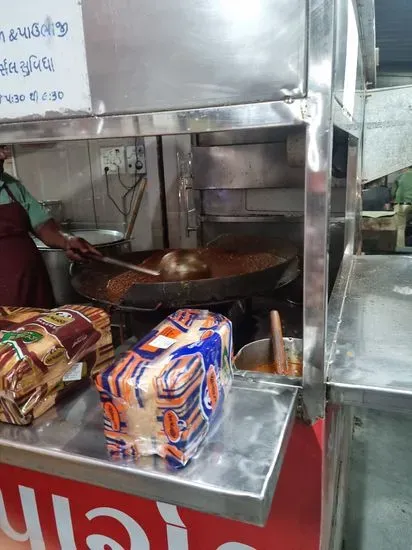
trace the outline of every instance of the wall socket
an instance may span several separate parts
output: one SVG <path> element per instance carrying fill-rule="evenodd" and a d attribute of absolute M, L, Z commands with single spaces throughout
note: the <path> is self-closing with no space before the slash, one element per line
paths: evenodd
<path fill-rule="evenodd" d="M 135 146 L 126 146 L 126 163 L 127 173 L 131 175 L 140 174 L 138 175 L 145 174 L 147 172 L 146 168 L 145 149 L 143 144 L 139 144 Z"/>
<path fill-rule="evenodd" d="M 104 147 L 100 148 L 100 155 L 102 175 L 106 173 L 110 174 L 126 174 L 125 150 L 125 146 L 119 146 L 117 147 Z"/>

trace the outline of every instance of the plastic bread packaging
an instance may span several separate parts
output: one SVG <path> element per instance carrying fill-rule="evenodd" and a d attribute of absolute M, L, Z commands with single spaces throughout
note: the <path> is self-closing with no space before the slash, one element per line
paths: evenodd
<path fill-rule="evenodd" d="M 14 424 L 25 425 L 45 412 L 66 394 L 112 363 L 114 358 L 109 317 L 102 309 L 82 305 L 72 305 L 50 310 L 32 310 L 25 308 L 0 308 L 0 421 Z"/>
<path fill-rule="evenodd" d="M 94 379 L 99 392 L 104 416 L 104 428 L 108 451 L 113 458 L 134 459 L 140 456 L 159 455 L 165 459 L 174 467 L 182 467 L 193 457 L 210 430 L 221 416 L 225 399 L 232 383 L 232 327 L 230 321 L 222 315 L 202 310 L 182 309 L 169 316 L 136 345 Z"/>
<path fill-rule="evenodd" d="M 36 315 L 40 315 L 42 313 L 47 312 L 47 310 L 41 309 L 37 309 L 22 307 L 8 307 L 0 306 L 0 330 L 3 330 L 3 328 L 8 328 L 10 324 L 14 324 L 21 323 L 31 318 Z"/>

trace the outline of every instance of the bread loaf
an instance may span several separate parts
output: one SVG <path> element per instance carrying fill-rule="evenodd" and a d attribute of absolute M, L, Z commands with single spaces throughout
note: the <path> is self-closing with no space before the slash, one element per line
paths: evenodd
<path fill-rule="evenodd" d="M 92 371 L 97 371 L 108 366 L 114 360 L 109 317 L 103 310 L 81 305 L 74 305 L 48 311 L 30 310 L 23 308 L 12 309 L 2 308 L 0 322 L 0 421 L 26 425 L 53 405 L 59 398 L 88 377 Z"/>
<path fill-rule="evenodd" d="M 199 446 L 222 411 L 224 399 L 232 381 L 232 330 L 230 321 L 221 315 L 201 310 L 185 309 L 171 315 L 121 358 L 97 376 L 95 382 L 100 394 L 104 417 L 105 434 L 109 452 L 112 456 L 124 458 L 156 454 L 167 459 L 175 467 L 184 466 L 196 452 Z"/>

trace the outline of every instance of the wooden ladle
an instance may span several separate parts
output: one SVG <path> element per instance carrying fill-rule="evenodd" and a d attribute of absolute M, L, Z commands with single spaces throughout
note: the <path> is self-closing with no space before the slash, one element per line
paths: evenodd
<path fill-rule="evenodd" d="M 271 336 L 272 340 L 275 364 L 275 370 L 276 374 L 287 375 L 287 359 L 284 345 L 281 321 L 280 316 L 278 311 L 274 310 L 270 312 Z"/>

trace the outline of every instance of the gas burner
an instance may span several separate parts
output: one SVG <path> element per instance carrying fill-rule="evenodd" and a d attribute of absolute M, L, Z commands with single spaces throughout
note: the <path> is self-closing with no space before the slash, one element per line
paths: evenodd
<path fill-rule="evenodd" d="M 165 319 L 170 314 L 176 310 L 161 309 L 156 311 L 138 312 L 116 312 L 112 317 L 112 325 L 116 339 L 117 344 L 131 337 L 135 337 L 139 340 L 143 337 Z M 246 299 L 237 301 L 217 304 L 211 304 L 197 309 L 208 309 L 213 312 L 222 314 L 232 322 L 234 337 L 234 343 L 235 351 L 244 345 L 246 337 L 245 334 L 245 321 L 248 316 L 247 312 L 248 306 Z M 120 330 L 120 339 L 117 335 Z M 124 327 L 123 333 L 120 327 Z"/>
<path fill-rule="evenodd" d="M 278 297 L 261 297 L 205 306 L 201 309 L 208 309 L 213 312 L 222 314 L 232 322 L 234 341 L 234 349 L 235 353 L 245 345 L 253 341 L 270 337 L 270 327 L 269 314 L 272 309 L 278 310 L 281 316 L 284 336 L 302 338 L 302 306 L 298 304 L 293 304 L 284 296 Z M 135 337 L 138 341 L 142 338 L 169 315 L 175 311 L 162 309 L 157 311 L 121 313 L 121 319 L 112 316 L 113 326 L 117 329 L 114 333 L 117 345 L 128 338 Z M 119 333 L 121 338 L 117 338 L 117 331 L 124 326 L 124 331 Z M 115 316 L 119 315 L 118 311 Z"/>

